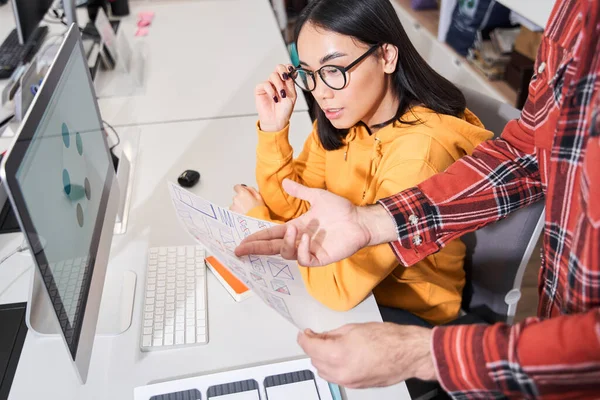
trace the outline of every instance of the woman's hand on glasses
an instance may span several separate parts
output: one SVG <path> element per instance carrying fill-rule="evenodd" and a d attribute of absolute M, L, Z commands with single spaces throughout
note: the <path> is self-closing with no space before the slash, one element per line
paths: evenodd
<path fill-rule="evenodd" d="M 268 132 L 276 132 L 282 130 L 288 123 L 294 108 L 297 97 L 293 79 L 290 75 L 294 70 L 293 66 L 280 64 L 276 68 L 266 81 L 257 85 L 255 91 L 255 98 L 257 110 L 259 117 L 260 130 Z"/>

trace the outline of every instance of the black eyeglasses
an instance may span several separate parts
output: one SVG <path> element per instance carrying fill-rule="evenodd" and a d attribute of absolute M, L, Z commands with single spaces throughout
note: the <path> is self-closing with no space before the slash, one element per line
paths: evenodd
<path fill-rule="evenodd" d="M 370 49 L 357 59 L 347 66 L 343 67 L 331 65 L 325 65 L 315 71 L 310 71 L 300 67 L 295 68 L 291 75 L 296 85 L 305 91 L 313 91 L 316 87 L 316 74 L 318 74 L 323 82 L 329 87 L 334 90 L 341 90 L 347 85 L 347 72 L 349 71 L 364 59 L 373 53 L 380 45 L 373 45 Z"/>

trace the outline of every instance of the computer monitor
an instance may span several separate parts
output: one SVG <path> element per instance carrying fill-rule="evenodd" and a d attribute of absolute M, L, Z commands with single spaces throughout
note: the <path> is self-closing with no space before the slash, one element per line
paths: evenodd
<path fill-rule="evenodd" d="M 53 0 L 12 0 L 13 10 L 15 18 L 19 40 L 22 45 L 24 45 L 38 26 L 52 5 Z"/>
<path fill-rule="evenodd" d="M 75 25 L 71 25 L 64 41 L 0 168 L 0 174 L 17 217 L 34 256 L 38 278 L 43 282 L 45 297 L 53 304 L 48 314 L 60 334 L 81 381 L 86 382 L 92 352 L 114 227 L 119 191 L 92 83 L 84 56 L 79 30 Z"/>

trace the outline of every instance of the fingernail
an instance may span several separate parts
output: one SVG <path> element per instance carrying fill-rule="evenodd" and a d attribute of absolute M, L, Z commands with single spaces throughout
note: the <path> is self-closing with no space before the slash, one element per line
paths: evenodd
<path fill-rule="evenodd" d="M 283 88 L 280 92 L 282 98 L 286 98 L 286 93 L 284 89 Z"/>
<path fill-rule="evenodd" d="M 245 184 L 241 184 L 241 186 L 246 187 L 248 186 Z"/>
<path fill-rule="evenodd" d="M 273 99 L 275 103 L 278 103 L 278 100 L 277 96 L 274 96 Z"/>
<path fill-rule="evenodd" d="M 291 73 L 294 69 L 294 67 L 293 66 L 289 66 L 288 68 Z"/>
<path fill-rule="evenodd" d="M 282 76 L 283 80 L 287 80 L 289 77 L 290 76 L 286 73 L 283 73 Z"/>

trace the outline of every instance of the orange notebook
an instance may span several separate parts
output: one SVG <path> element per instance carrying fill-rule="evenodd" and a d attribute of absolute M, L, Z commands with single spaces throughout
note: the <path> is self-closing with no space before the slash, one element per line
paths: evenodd
<path fill-rule="evenodd" d="M 205 264 L 212 272 L 232 297 L 237 301 L 241 301 L 252 295 L 252 291 L 242 282 L 237 278 L 214 257 L 210 256 L 205 258 Z"/>

